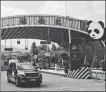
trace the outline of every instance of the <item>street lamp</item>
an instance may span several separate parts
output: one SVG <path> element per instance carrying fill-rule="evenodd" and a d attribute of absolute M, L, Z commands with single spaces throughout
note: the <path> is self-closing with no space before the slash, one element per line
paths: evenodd
<path fill-rule="evenodd" d="M 68 34 L 69 38 L 69 54 L 70 66 L 70 71 L 71 69 L 71 36 L 70 25 L 70 21 L 69 23 L 68 33 L 69 35 Z M 68 20 L 70 20 L 69 16 L 66 17 L 68 23 Z"/>

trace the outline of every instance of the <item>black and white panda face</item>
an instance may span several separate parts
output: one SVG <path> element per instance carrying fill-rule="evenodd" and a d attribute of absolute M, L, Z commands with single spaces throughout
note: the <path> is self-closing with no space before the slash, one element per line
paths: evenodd
<path fill-rule="evenodd" d="M 104 30 L 102 26 L 97 22 L 92 22 L 89 24 L 88 31 L 88 32 L 91 38 L 95 39 L 99 39 L 102 38 L 103 34 L 104 36 Z"/>

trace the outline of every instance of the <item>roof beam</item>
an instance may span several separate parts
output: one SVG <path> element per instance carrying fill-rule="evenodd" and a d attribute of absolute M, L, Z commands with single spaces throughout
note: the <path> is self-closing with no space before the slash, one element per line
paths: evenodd
<path fill-rule="evenodd" d="M 48 39 L 48 28 L 47 28 L 43 30 L 41 30 L 41 38 L 44 39 Z"/>
<path fill-rule="evenodd" d="M 16 28 L 12 28 L 6 36 L 5 38 L 8 39 L 8 38 L 11 33 L 11 31 L 12 31 Z"/>
<path fill-rule="evenodd" d="M 23 31 L 24 27 L 22 27 L 21 30 L 18 31 L 16 35 L 15 34 L 13 38 L 16 38 L 19 33 L 20 35 L 21 31 L 22 29 Z"/>
<path fill-rule="evenodd" d="M 17 30 L 21 29 L 21 27 L 17 27 L 16 31 L 15 29 L 14 31 L 10 37 L 9 38 L 9 39 L 13 37 L 17 31 Z"/>
<path fill-rule="evenodd" d="M 4 35 L 5 31 L 6 30 L 8 29 L 6 29 L 1 29 L 1 37 Z"/>
<path fill-rule="evenodd" d="M 37 28 L 38 31 L 39 27 L 34 27 L 36 28 L 27 35 L 28 38 L 31 37 L 32 34 L 34 34 L 34 32 Z"/>
<path fill-rule="evenodd" d="M 44 27 L 57 28 L 67 29 L 68 31 L 69 27 L 60 26 L 52 25 L 20 25 L 16 26 L 8 26 L 12 28 L 15 27 L 27 27 L 31 26 L 29 27 L 33 26 L 40 27 Z M 69 29 L 80 33 L 87 34 L 87 35 L 89 34 L 85 31 L 79 30 L 80 29 L 71 28 Z M 9 28 L 7 27 L 1 27 L 1 29 L 5 28 Z"/>
<path fill-rule="evenodd" d="M 31 33 L 30 32 L 36 27 L 31 27 L 28 31 L 24 32 L 26 33 L 21 36 L 27 38 L 27 35 Z"/>
<path fill-rule="evenodd" d="M 33 38 L 35 37 L 36 34 L 36 38 L 39 34 L 42 34 L 40 32 L 42 31 L 39 31 L 43 29 L 41 27 L 40 30 L 39 30 L 30 36 Z M 41 35 L 40 36 L 41 38 Z M 38 37 L 38 39 L 39 39 L 39 38 Z"/>
<path fill-rule="evenodd" d="M 42 28 L 40 29 L 39 30 L 40 33 L 35 34 L 37 33 L 35 33 L 31 35 L 33 39 L 34 38 L 38 38 L 39 39 L 40 38 L 42 40 L 46 40 L 44 39 L 43 38 L 41 30 L 42 32 Z M 44 29 L 43 31 L 47 30 L 48 29 Z"/>
<path fill-rule="evenodd" d="M 22 38 L 23 34 L 25 34 L 25 31 L 31 28 L 29 27 L 28 27 L 24 29 L 17 38 Z"/>
<path fill-rule="evenodd" d="M 9 28 L 8 27 L 6 31 L 5 29 L 4 35 L 3 33 L 2 40 L 3 38 L 6 39 L 4 38 Z"/>

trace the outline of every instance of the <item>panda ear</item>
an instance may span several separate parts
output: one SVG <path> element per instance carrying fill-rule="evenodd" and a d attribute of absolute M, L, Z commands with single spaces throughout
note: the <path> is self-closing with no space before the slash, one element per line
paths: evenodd
<path fill-rule="evenodd" d="M 94 22 L 90 20 L 90 21 L 87 22 L 87 25 L 90 25 L 90 23 Z"/>
<path fill-rule="evenodd" d="M 102 26 L 103 29 L 104 27 L 104 23 L 101 21 L 97 22 Z"/>

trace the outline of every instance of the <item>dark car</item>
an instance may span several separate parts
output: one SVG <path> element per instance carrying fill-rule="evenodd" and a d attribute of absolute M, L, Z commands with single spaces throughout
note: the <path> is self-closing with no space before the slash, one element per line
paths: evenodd
<path fill-rule="evenodd" d="M 15 83 L 17 87 L 21 86 L 21 84 L 30 84 L 28 83 L 35 84 L 36 86 L 40 86 L 40 85 L 42 82 L 42 74 L 36 69 L 35 69 L 31 63 L 19 63 L 13 62 L 9 64 L 7 71 L 7 79 L 8 83 L 12 82 L 16 82 Z"/>

